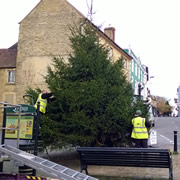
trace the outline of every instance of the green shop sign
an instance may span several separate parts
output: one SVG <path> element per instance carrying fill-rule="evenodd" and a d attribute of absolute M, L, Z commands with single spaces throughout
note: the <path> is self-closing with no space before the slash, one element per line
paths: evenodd
<path fill-rule="evenodd" d="M 35 107 L 31 106 L 32 105 L 22 104 L 18 104 L 21 105 L 21 113 L 32 113 L 36 112 L 36 111 Z M 16 106 L 18 107 L 10 107 L 6 109 L 6 112 L 9 113 L 19 113 L 19 111 L 20 107 Z"/>

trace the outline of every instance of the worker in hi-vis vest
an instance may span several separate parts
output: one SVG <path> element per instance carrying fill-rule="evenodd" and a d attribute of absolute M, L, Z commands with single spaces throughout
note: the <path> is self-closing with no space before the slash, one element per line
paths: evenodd
<path fill-rule="evenodd" d="M 55 98 L 49 98 L 54 94 L 52 93 L 47 93 L 47 91 L 46 90 L 42 90 L 38 97 L 36 102 L 34 106 L 37 110 L 38 101 L 39 103 L 40 101 L 40 105 L 39 110 L 41 114 L 45 114 L 46 112 L 47 104 L 50 100 L 51 101 L 55 100 Z"/>
<path fill-rule="evenodd" d="M 139 147 L 146 148 L 148 147 L 148 139 L 149 135 L 148 134 L 148 129 L 146 129 L 151 127 L 151 126 L 150 122 L 145 120 L 146 119 L 141 117 L 142 113 L 141 110 L 137 110 L 135 116 L 136 117 L 132 119 L 132 123 L 133 129 L 132 128 L 131 139 L 132 137 L 135 143 L 135 147 L 141 148 Z"/>

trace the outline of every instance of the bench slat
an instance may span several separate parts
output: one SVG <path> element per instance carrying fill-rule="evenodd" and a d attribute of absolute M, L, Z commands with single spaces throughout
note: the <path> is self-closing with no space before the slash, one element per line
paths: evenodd
<path fill-rule="evenodd" d="M 151 148 L 128 148 L 112 147 L 79 147 L 78 146 L 77 151 L 86 151 L 86 153 L 89 149 L 90 152 L 94 151 L 98 152 L 97 151 L 101 152 L 100 151 L 104 152 L 109 151 L 117 152 L 115 151 L 120 152 L 134 152 L 132 151 L 137 152 L 169 152 L 169 150 L 167 149 Z"/>

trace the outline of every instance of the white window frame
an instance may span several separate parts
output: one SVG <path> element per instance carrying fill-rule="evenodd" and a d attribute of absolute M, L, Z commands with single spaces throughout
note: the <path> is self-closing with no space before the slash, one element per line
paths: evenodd
<path fill-rule="evenodd" d="M 137 77 L 137 63 L 135 63 L 135 74 Z"/>
<path fill-rule="evenodd" d="M 124 69 L 127 69 L 127 60 L 125 59 L 123 59 L 123 65 Z"/>
<path fill-rule="evenodd" d="M 138 71 L 138 77 L 140 81 L 141 79 L 141 70 L 139 66 Z"/>
<path fill-rule="evenodd" d="M 131 64 L 131 70 L 134 74 L 134 60 L 130 60 L 132 61 Z"/>
<path fill-rule="evenodd" d="M 109 54 L 108 52 L 109 56 L 109 58 L 112 62 L 113 56 L 113 48 L 111 46 L 109 49 Z"/>
<path fill-rule="evenodd" d="M 8 70 L 8 83 L 15 83 L 15 70 Z"/>

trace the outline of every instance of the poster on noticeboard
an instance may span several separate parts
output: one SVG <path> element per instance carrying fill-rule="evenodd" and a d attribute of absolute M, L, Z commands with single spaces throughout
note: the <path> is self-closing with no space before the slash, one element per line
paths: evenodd
<path fill-rule="evenodd" d="M 20 124 L 19 137 L 21 139 L 32 139 L 33 137 L 33 121 L 34 117 L 32 116 L 21 116 L 20 120 Z M 6 119 L 6 128 L 9 128 L 5 130 L 5 138 L 10 139 L 17 139 L 17 128 L 16 130 L 18 123 L 18 118 L 20 117 L 16 116 L 7 116 Z"/>

